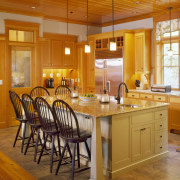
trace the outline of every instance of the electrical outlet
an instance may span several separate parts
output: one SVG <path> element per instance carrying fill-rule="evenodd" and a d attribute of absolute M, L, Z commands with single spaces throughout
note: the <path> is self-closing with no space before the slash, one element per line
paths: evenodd
<path fill-rule="evenodd" d="M 0 85 L 3 85 L 3 80 L 0 80 Z"/>

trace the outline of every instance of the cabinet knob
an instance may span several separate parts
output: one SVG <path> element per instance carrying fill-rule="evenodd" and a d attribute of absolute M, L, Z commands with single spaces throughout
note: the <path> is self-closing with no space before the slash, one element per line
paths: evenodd
<path fill-rule="evenodd" d="M 147 96 L 144 97 L 147 98 Z"/>
<path fill-rule="evenodd" d="M 132 95 L 133 98 L 135 95 Z"/>
<path fill-rule="evenodd" d="M 162 146 L 159 148 L 162 149 Z"/>
<path fill-rule="evenodd" d="M 159 126 L 162 127 L 162 124 Z"/>
<path fill-rule="evenodd" d="M 159 115 L 162 116 L 162 114 Z"/>
<path fill-rule="evenodd" d="M 161 100 L 161 98 L 157 98 L 160 100 Z"/>
<path fill-rule="evenodd" d="M 147 130 L 146 129 L 146 128 L 142 128 L 141 131 Z"/>
<path fill-rule="evenodd" d="M 162 138 L 162 136 L 159 137 Z"/>

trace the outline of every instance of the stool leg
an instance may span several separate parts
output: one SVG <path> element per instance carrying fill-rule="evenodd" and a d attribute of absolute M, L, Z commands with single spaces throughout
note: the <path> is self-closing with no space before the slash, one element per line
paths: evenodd
<path fill-rule="evenodd" d="M 72 154 L 68 143 L 67 142 L 67 148 L 72 162 Z"/>
<path fill-rule="evenodd" d="M 78 164 L 78 168 L 80 168 L 80 158 L 79 147 L 79 143 L 77 143 L 77 154 Z"/>
<path fill-rule="evenodd" d="M 39 164 L 41 159 L 41 157 L 43 153 L 45 146 L 46 148 L 46 143 L 48 136 L 49 135 L 47 135 L 44 140 L 44 143 L 39 157 L 37 164 Z"/>
<path fill-rule="evenodd" d="M 26 123 L 25 123 L 23 132 L 23 136 L 21 148 L 21 153 L 23 153 L 23 149 L 25 137 L 26 127 Z"/>
<path fill-rule="evenodd" d="M 56 171 L 56 175 L 57 175 L 62 161 L 66 148 L 68 143 L 66 142 L 62 152 L 62 154 L 59 160 L 59 161 Z"/>
<path fill-rule="evenodd" d="M 84 142 L 85 144 L 88 155 L 90 161 L 91 159 L 91 154 L 90 150 L 86 141 Z"/>
<path fill-rule="evenodd" d="M 20 130 L 22 125 L 22 122 L 20 122 L 20 124 L 18 128 L 18 129 L 14 142 L 13 147 L 15 147 L 17 139 L 19 135 Z"/>
<path fill-rule="evenodd" d="M 34 158 L 34 162 L 36 162 L 37 151 L 38 147 L 39 133 L 39 128 L 38 128 L 36 133 L 37 133 L 36 139 L 35 150 Z"/>
<path fill-rule="evenodd" d="M 76 147 L 76 143 L 74 144 L 73 153 L 72 166 L 72 171 L 71 180 L 74 180 L 74 173 L 75 159 Z"/>
<path fill-rule="evenodd" d="M 60 139 L 58 134 L 57 136 L 58 144 L 59 152 L 59 156 L 61 156 L 61 152 Z"/>
<path fill-rule="evenodd" d="M 33 132 L 31 131 L 30 137 L 29 137 L 27 145 L 25 150 L 24 154 L 25 156 L 29 147 L 30 142 L 33 135 Z"/>
<path fill-rule="evenodd" d="M 54 135 L 53 134 L 51 140 L 52 138 L 51 150 L 51 160 L 50 169 L 50 173 L 52 173 L 53 163 L 53 159 L 54 149 L 55 151 L 54 146 Z"/>

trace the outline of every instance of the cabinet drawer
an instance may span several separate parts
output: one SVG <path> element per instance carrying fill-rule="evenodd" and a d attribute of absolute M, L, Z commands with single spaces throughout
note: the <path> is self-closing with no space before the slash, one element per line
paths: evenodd
<path fill-rule="evenodd" d="M 165 102 L 166 101 L 166 97 L 164 96 L 155 95 L 154 98 L 154 100 L 159 101 Z"/>
<path fill-rule="evenodd" d="M 149 94 L 140 94 L 140 98 L 147 99 L 152 99 L 153 96 Z"/>
<path fill-rule="evenodd" d="M 167 130 L 163 130 L 159 131 L 156 131 L 155 134 L 155 142 L 165 140 L 163 139 L 167 139 Z"/>
<path fill-rule="evenodd" d="M 167 117 L 167 111 L 165 110 L 159 110 L 161 111 L 156 111 L 155 114 L 155 119 L 159 119 Z"/>
<path fill-rule="evenodd" d="M 155 124 L 155 130 L 160 130 L 167 129 L 167 120 L 165 119 L 161 119 L 163 120 L 157 120 L 157 122 Z"/>
<path fill-rule="evenodd" d="M 165 138 L 163 141 L 159 141 L 155 143 L 155 153 L 159 153 L 167 150 L 167 141 Z"/>
<path fill-rule="evenodd" d="M 153 112 L 147 112 L 149 111 L 145 112 L 136 112 L 132 113 L 132 125 L 134 125 L 140 123 L 144 123 L 152 121 L 154 119 Z"/>
<path fill-rule="evenodd" d="M 126 95 L 130 98 L 139 98 L 139 94 L 137 93 L 129 93 Z"/>

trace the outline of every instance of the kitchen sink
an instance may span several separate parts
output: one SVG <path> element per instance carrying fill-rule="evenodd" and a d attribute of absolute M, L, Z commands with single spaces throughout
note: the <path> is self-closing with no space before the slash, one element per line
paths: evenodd
<path fill-rule="evenodd" d="M 121 104 L 119 105 L 123 107 L 136 108 L 141 107 L 141 105 L 131 104 Z"/>

